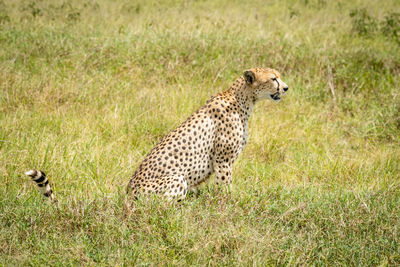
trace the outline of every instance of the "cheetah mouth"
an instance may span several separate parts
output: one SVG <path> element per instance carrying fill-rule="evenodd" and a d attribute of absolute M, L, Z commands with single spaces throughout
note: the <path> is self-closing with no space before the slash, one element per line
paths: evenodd
<path fill-rule="evenodd" d="M 270 94 L 271 99 L 275 101 L 280 101 L 281 97 L 280 98 L 279 92 L 277 92 L 273 94 Z"/>

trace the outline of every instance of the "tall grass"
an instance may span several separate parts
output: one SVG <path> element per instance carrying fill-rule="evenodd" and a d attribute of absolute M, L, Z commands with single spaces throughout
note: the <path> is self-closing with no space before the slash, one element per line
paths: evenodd
<path fill-rule="evenodd" d="M 5 265 L 132 265 L 334 265 L 400 265 L 400 91 L 400 4 L 396 1 L 330 1 L 318 0 L 296 1 L 114 1 L 0 1 L 0 182 L 0 264 Z M 210 97 L 227 88 L 246 69 L 255 66 L 272 67 L 280 71 L 291 92 L 279 103 L 265 102 L 258 104 L 250 121 L 250 138 L 246 148 L 235 164 L 232 192 L 227 195 L 215 188 L 212 181 L 182 203 L 168 203 L 156 197 L 134 202 L 125 196 L 125 186 L 138 164 L 163 135 L 176 127 Z M 22 173 L 33 167 L 46 171 L 54 186 L 60 207 L 48 204 Z"/>

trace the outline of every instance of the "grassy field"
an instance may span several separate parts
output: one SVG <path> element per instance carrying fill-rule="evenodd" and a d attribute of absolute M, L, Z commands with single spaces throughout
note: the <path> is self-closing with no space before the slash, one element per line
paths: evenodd
<path fill-rule="evenodd" d="M 0 265 L 176 265 L 247 266 L 284 265 L 383 266 L 400 265 L 400 2 L 395 0 L 375 1 L 280 0 L 268 1 L 188 1 L 183 0 L 155 1 L 80 1 L 76 0 L 26 1 L 0 0 L 0 183 Z M 156 197 L 131 203 L 125 196 L 125 186 L 139 163 L 155 144 L 212 96 L 226 89 L 245 69 L 257 66 L 276 68 L 291 89 L 280 103 L 262 102 L 258 104 L 250 121 L 250 137 L 246 148 L 235 164 L 232 193 L 222 194 L 211 181 L 181 203 L 168 203 Z M 32 167 L 46 171 L 54 186 L 60 207 L 47 203 L 23 173 Z"/>

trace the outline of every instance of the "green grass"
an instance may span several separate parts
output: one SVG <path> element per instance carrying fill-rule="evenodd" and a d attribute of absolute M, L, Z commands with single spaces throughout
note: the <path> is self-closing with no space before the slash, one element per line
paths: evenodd
<path fill-rule="evenodd" d="M 0 265 L 196 265 L 255 266 L 276 265 L 381 266 L 400 265 L 400 14 L 400 4 L 396 1 L 334 1 L 316 0 L 294 1 L 142 1 L 8 1 L 0 1 L 0 183 Z M 134 202 L 125 197 L 125 187 L 138 164 L 163 135 L 175 128 L 210 97 L 226 89 L 245 69 L 256 66 L 272 67 L 280 71 L 290 90 L 280 103 L 262 102 L 258 104 L 250 121 L 250 137 L 246 148 L 235 164 L 232 193 L 222 194 L 211 181 L 181 203 L 168 203 L 156 197 Z M 32 167 L 46 171 L 54 186 L 60 207 L 47 203 L 23 173 Z"/>

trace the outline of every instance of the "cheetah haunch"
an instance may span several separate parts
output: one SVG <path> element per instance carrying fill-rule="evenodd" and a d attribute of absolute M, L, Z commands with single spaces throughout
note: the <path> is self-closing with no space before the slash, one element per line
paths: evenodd
<path fill-rule="evenodd" d="M 230 186 L 232 179 L 232 165 L 245 146 L 248 135 L 248 121 L 256 102 L 263 99 L 270 99 L 274 101 L 279 101 L 284 93 L 288 90 L 288 86 L 281 80 L 280 75 L 276 70 L 265 68 L 254 68 L 244 72 L 243 76 L 239 77 L 229 89 L 213 97 L 202 107 L 192 115 L 176 129 L 168 134 L 149 152 L 132 177 L 127 187 L 127 192 L 132 193 L 135 197 L 141 194 L 153 193 L 167 196 L 168 198 L 181 199 L 185 198 L 188 190 L 193 190 L 201 183 L 205 181 L 215 172 L 215 183 Z M 47 179 L 43 172 L 32 170 L 26 173 L 37 183 L 42 194 L 56 201 Z"/>

